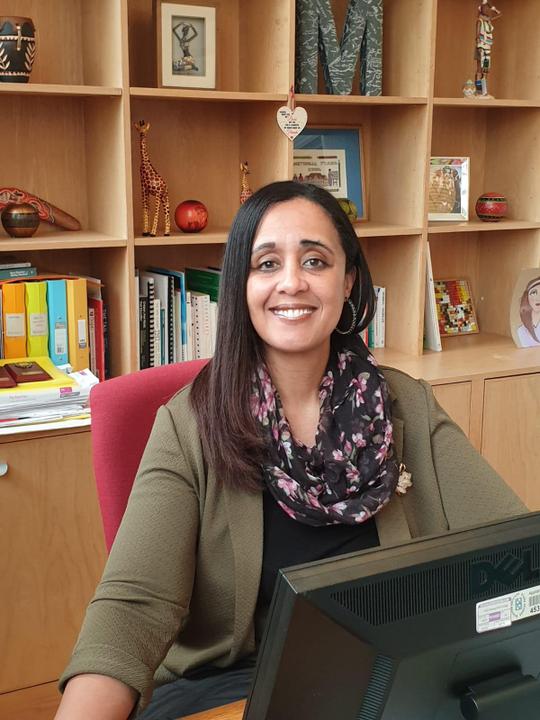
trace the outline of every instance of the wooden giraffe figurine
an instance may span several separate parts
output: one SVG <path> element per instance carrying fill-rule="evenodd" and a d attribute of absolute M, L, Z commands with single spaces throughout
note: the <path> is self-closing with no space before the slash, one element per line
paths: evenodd
<path fill-rule="evenodd" d="M 159 215 L 162 203 L 164 212 L 164 236 L 170 235 L 170 208 L 168 190 L 166 183 L 153 166 L 149 159 L 147 147 L 147 140 L 146 136 L 150 128 L 150 123 L 141 120 L 133 124 L 139 133 L 140 139 L 140 146 L 141 162 L 140 169 L 143 215 L 143 236 L 156 236 Z M 149 200 L 150 196 L 155 196 L 155 212 L 151 232 L 148 231 L 149 225 Z"/>
<path fill-rule="evenodd" d="M 247 175 L 250 174 L 247 161 L 245 161 L 240 163 L 240 169 L 242 174 L 241 183 L 240 203 L 243 204 L 253 193 L 249 186 L 249 183 L 247 179 Z"/>

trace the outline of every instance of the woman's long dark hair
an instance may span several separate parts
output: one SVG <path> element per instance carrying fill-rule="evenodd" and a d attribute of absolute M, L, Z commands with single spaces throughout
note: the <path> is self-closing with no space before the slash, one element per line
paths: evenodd
<path fill-rule="evenodd" d="M 305 199 L 320 207 L 329 217 L 337 230 L 346 258 L 346 273 L 356 269 L 356 277 L 350 297 L 358 310 L 355 334 L 367 327 L 375 312 L 375 297 L 370 272 L 351 223 L 335 198 L 325 190 L 313 185 L 289 181 L 271 183 L 257 191 L 240 207 L 233 221 L 226 247 L 220 283 L 218 325 L 214 357 L 197 376 L 191 388 L 191 404 L 196 416 L 206 461 L 213 467 L 220 482 L 241 489 L 260 489 L 260 466 L 264 451 L 264 445 L 250 409 L 253 371 L 263 358 L 263 349 L 249 316 L 246 295 L 247 280 L 250 272 L 252 245 L 260 223 L 266 212 L 276 204 L 299 198 Z M 349 306 L 345 304 L 343 321 L 339 323 L 339 328 L 348 329 L 351 322 L 351 312 Z M 347 338 L 334 332 L 332 338 L 335 345 L 347 344 Z"/>

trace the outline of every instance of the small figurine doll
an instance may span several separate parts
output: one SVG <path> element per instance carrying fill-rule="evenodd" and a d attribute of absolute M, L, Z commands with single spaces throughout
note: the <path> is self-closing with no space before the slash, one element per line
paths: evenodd
<path fill-rule="evenodd" d="M 462 89 L 463 95 L 463 96 L 467 98 L 474 97 L 476 93 L 476 89 L 475 84 L 471 79 L 468 79 L 464 84 Z"/>
<path fill-rule="evenodd" d="M 501 17 L 502 13 L 488 0 L 482 0 L 481 5 L 478 6 L 478 15 L 476 27 L 476 48 L 475 52 L 476 64 L 476 74 L 475 79 L 476 95 L 486 98 L 491 98 L 487 90 L 487 77 L 491 67 L 491 60 L 493 41 L 493 22 L 497 19 Z"/>

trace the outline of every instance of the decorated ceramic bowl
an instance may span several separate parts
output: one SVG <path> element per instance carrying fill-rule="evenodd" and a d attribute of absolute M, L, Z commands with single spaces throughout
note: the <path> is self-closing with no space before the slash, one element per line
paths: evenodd
<path fill-rule="evenodd" d="M 480 220 L 488 222 L 498 222 L 506 216 L 508 208 L 507 200 L 502 194 L 493 192 L 488 192 L 481 195 L 476 202 L 476 214 Z"/>

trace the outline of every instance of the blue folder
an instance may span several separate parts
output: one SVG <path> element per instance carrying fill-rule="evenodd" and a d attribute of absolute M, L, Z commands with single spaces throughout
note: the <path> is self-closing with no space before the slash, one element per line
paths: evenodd
<path fill-rule="evenodd" d="M 66 280 L 49 280 L 47 283 L 47 298 L 49 329 L 49 354 L 51 359 L 55 365 L 62 365 L 68 363 L 68 333 L 67 314 L 66 291 Z"/>

